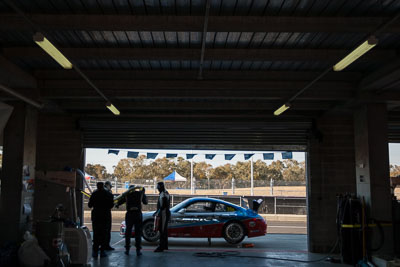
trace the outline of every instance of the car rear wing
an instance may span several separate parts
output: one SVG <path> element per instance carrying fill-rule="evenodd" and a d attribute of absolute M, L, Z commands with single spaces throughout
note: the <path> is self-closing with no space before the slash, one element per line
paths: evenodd
<path fill-rule="evenodd" d="M 257 213 L 258 213 L 258 210 L 261 205 L 263 201 L 262 199 L 257 199 L 259 200 L 254 200 L 252 201 L 253 205 L 252 210 Z"/>

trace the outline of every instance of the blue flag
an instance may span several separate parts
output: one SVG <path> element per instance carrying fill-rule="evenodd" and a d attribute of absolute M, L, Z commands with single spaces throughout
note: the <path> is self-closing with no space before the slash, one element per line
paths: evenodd
<path fill-rule="evenodd" d="M 266 160 L 273 160 L 274 158 L 274 153 L 263 153 L 263 159 Z"/>
<path fill-rule="evenodd" d="M 158 153 L 147 153 L 147 158 L 150 159 L 155 159 L 157 157 Z"/>
<path fill-rule="evenodd" d="M 216 154 L 206 154 L 205 157 L 207 159 L 212 160 L 214 158 Z"/>
<path fill-rule="evenodd" d="M 177 157 L 177 154 L 171 154 L 167 153 L 166 156 L 166 158 L 173 158 Z"/>
<path fill-rule="evenodd" d="M 186 154 L 186 158 L 188 159 L 192 159 L 196 154 Z"/>
<path fill-rule="evenodd" d="M 231 160 L 235 155 L 236 154 L 225 154 L 225 160 Z"/>
<path fill-rule="evenodd" d="M 119 154 L 119 150 L 108 150 L 108 154 L 113 154 L 118 155 Z"/>
<path fill-rule="evenodd" d="M 292 152 L 282 152 L 282 159 L 292 159 L 293 157 Z"/>
<path fill-rule="evenodd" d="M 254 154 L 244 154 L 244 159 L 247 160 L 251 158 Z"/>
<path fill-rule="evenodd" d="M 137 158 L 139 154 L 139 152 L 135 152 L 129 151 L 127 153 L 127 157 L 130 158 Z"/>

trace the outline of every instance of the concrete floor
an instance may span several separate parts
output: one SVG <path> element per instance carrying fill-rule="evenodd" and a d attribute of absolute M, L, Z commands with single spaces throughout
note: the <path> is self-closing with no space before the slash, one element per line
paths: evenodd
<path fill-rule="evenodd" d="M 252 243 L 255 247 L 247 248 L 240 246 L 229 245 L 224 239 L 213 239 L 210 247 L 206 239 L 202 238 L 169 238 L 169 251 L 162 253 L 153 253 L 157 244 L 151 244 L 143 241 L 143 256 L 136 257 L 134 245 L 132 248 L 130 257 L 124 254 L 124 242 L 115 231 L 112 235 L 112 243 L 116 250 L 108 253 L 108 258 L 92 259 L 92 266 L 114 266 L 118 267 L 127 266 L 178 266 L 183 267 L 188 266 L 192 267 L 219 266 L 283 266 L 346 266 L 348 265 L 335 264 L 325 261 L 310 263 L 305 263 L 261 258 L 262 257 L 283 258 L 308 261 L 319 259 L 325 256 L 320 254 L 312 254 L 307 252 L 307 239 L 306 235 L 298 235 L 270 234 L 264 237 L 245 239 L 243 243 L 246 244 Z M 222 252 L 235 253 L 235 256 L 217 257 L 199 257 L 194 254 L 198 252 Z M 259 258 L 251 258 L 251 256 Z"/>

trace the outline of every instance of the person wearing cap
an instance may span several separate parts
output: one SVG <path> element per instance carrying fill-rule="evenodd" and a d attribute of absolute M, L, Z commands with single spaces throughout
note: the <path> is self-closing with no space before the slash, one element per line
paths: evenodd
<path fill-rule="evenodd" d="M 106 244 L 105 250 L 106 250 L 110 251 L 115 250 L 110 244 L 111 239 L 112 221 L 112 216 L 111 209 L 110 209 L 108 214 L 107 215 L 107 219 L 106 223 L 107 225 L 106 242 L 105 240 Z M 110 192 L 112 195 L 112 184 L 110 181 L 106 181 L 104 184 L 104 188 Z"/>
<path fill-rule="evenodd" d="M 165 188 L 164 182 L 157 182 L 157 188 L 159 192 L 159 196 L 157 204 L 157 211 L 153 215 L 155 218 L 154 222 L 159 224 L 155 228 L 160 232 L 160 236 L 159 245 L 153 252 L 163 252 L 164 250 L 168 250 L 168 222 L 170 218 L 171 214 L 170 209 L 170 196 L 168 192 Z"/>
<path fill-rule="evenodd" d="M 104 182 L 97 182 L 97 188 L 90 197 L 88 204 L 89 208 L 92 208 L 91 214 L 93 233 L 93 239 L 92 256 L 97 258 L 100 249 L 100 257 L 107 257 L 105 250 L 107 246 L 106 242 L 107 230 L 107 220 L 109 212 L 113 208 L 114 204 L 113 199 L 113 195 L 108 191 L 104 189 Z"/>
<path fill-rule="evenodd" d="M 133 225 L 135 230 L 135 239 L 136 255 L 138 256 L 142 255 L 141 250 L 141 242 L 143 221 L 142 214 L 142 204 L 148 204 L 147 197 L 145 193 L 145 188 L 132 185 L 130 185 L 128 190 L 120 197 L 118 199 L 116 206 L 117 207 L 126 202 L 126 210 L 125 221 L 126 225 L 125 236 L 125 254 L 129 255 L 132 231 Z"/>

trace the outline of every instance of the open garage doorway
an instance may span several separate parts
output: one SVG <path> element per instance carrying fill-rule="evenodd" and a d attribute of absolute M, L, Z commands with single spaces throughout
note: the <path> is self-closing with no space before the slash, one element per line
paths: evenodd
<path fill-rule="evenodd" d="M 171 196 L 171 206 L 175 206 L 183 201 L 193 197 L 207 197 L 220 199 L 244 208 L 251 208 L 253 200 L 263 199 L 258 212 L 268 223 L 267 234 L 289 234 L 304 235 L 299 239 L 306 243 L 307 226 L 306 175 L 306 152 L 274 151 L 191 150 L 114 149 L 86 149 L 85 173 L 88 184 L 94 189 L 98 181 L 110 181 L 113 186 L 112 191 L 116 196 L 122 194 L 132 185 L 145 187 L 150 204 L 143 206 L 143 212 L 154 211 L 156 207 L 158 193 L 155 188 L 156 181 L 164 181 Z M 125 206 L 118 209 L 114 208 L 112 212 L 113 216 L 112 230 L 116 236 L 121 229 L 121 224 L 124 220 Z M 88 197 L 85 197 L 85 224 L 91 229 L 90 211 L 87 206 Z M 252 239 L 246 239 L 242 242 L 252 242 Z"/>
<path fill-rule="evenodd" d="M 390 174 L 391 184 L 394 196 L 399 200 L 400 200 L 400 143 L 390 143 L 389 146 L 389 152 L 390 170 Z"/>

